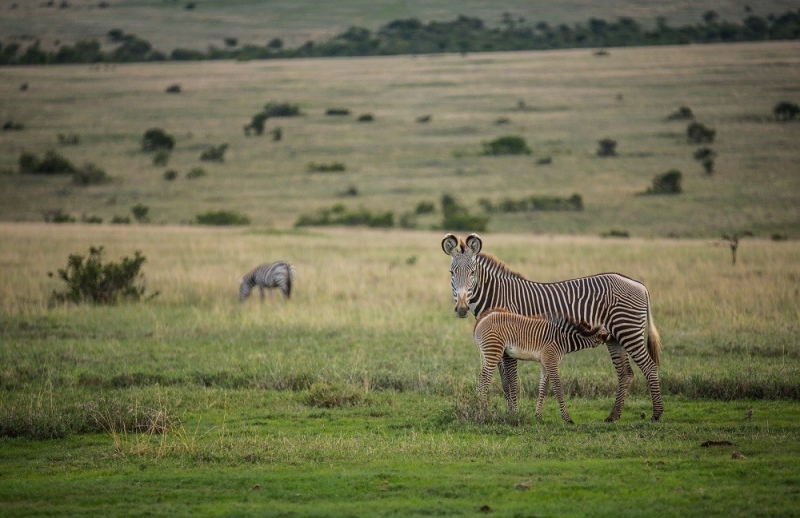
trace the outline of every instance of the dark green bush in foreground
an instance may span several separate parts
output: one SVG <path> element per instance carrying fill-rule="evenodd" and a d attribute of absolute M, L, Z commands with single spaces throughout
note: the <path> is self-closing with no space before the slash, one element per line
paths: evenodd
<path fill-rule="evenodd" d="M 79 303 L 88 302 L 96 304 L 114 304 L 123 300 L 139 301 L 144 294 L 145 290 L 144 284 L 135 284 L 143 279 L 140 269 L 146 258 L 138 251 L 134 252 L 134 258 L 123 257 L 119 263 L 110 262 L 103 263 L 103 246 L 90 248 L 88 257 L 72 253 L 69 257 L 66 268 L 57 270 L 58 277 L 66 283 L 68 287 L 63 291 L 52 291 L 52 301 L 56 303 L 63 303 L 68 302 Z M 49 271 L 48 276 L 53 277 L 53 273 Z"/>

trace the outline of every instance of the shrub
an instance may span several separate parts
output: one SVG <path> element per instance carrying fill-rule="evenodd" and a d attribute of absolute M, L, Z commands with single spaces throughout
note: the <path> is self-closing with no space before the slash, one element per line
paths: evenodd
<path fill-rule="evenodd" d="M 137 222 L 143 223 L 149 221 L 148 215 L 149 211 L 149 207 L 148 207 L 140 203 L 131 208 L 132 213 Z"/>
<path fill-rule="evenodd" d="M 443 213 L 442 226 L 445 229 L 461 231 L 485 231 L 489 220 L 489 216 L 474 215 L 470 214 L 467 208 L 462 206 L 451 196 L 447 194 L 443 194 L 441 199 L 442 211 Z"/>
<path fill-rule="evenodd" d="M 230 225 L 248 225 L 250 222 L 250 218 L 244 215 L 231 211 L 219 210 L 221 211 L 210 211 L 196 216 L 196 220 L 198 224 L 207 225 L 227 226 Z"/>
<path fill-rule="evenodd" d="M 206 176 L 207 172 L 201 167 L 194 167 L 186 174 L 186 178 L 188 179 L 192 179 L 199 178 L 205 176 Z"/>
<path fill-rule="evenodd" d="M 696 150 L 693 156 L 695 160 L 700 161 L 706 173 L 710 175 L 714 173 L 714 161 L 716 157 L 716 153 L 712 149 L 707 147 L 703 147 Z"/>
<path fill-rule="evenodd" d="M 233 37 L 225 37 L 224 40 L 225 45 L 229 47 L 236 47 L 238 44 L 238 39 Z"/>
<path fill-rule="evenodd" d="M 273 141 L 280 141 L 282 138 L 282 129 L 279 127 L 275 127 L 277 128 L 273 129 L 271 133 L 272 133 Z"/>
<path fill-rule="evenodd" d="M 173 169 L 171 169 L 164 172 L 163 177 L 166 181 L 172 181 L 176 179 L 178 175 L 177 171 Z"/>
<path fill-rule="evenodd" d="M 372 114 L 368 113 L 367 114 L 363 114 L 358 117 L 357 120 L 359 122 L 372 122 L 374 121 L 374 117 Z"/>
<path fill-rule="evenodd" d="M 52 210 L 44 211 L 43 214 L 44 221 L 48 223 L 70 223 L 75 222 L 75 218 L 61 209 Z"/>
<path fill-rule="evenodd" d="M 295 223 L 295 227 L 308 226 L 334 226 L 338 225 L 351 226 L 366 226 L 376 228 L 389 228 L 394 226 L 394 216 L 392 212 L 387 212 L 374 214 L 366 209 L 362 208 L 356 211 L 348 211 L 346 207 L 342 204 L 337 204 L 329 209 L 323 209 L 319 211 L 314 215 L 302 215 Z"/>
<path fill-rule="evenodd" d="M 625 230 L 611 229 L 610 231 L 602 233 L 600 237 L 612 237 L 625 238 L 629 238 L 630 236 L 629 232 Z"/>
<path fill-rule="evenodd" d="M 345 108 L 331 108 L 327 109 L 325 114 L 328 116 L 346 116 L 350 115 L 350 110 Z"/>
<path fill-rule="evenodd" d="M 346 168 L 345 164 L 338 162 L 333 162 L 329 164 L 316 164 L 312 162 L 308 166 L 308 172 L 345 172 Z"/>
<path fill-rule="evenodd" d="M 682 173 L 674 168 L 662 174 L 656 176 L 653 180 L 652 186 L 648 188 L 645 194 L 678 194 L 682 192 L 681 183 Z"/>
<path fill-rule="evenodd" d="M 89 216 L 84 215 L 82 218 L 82 222 L 90 224 L 101 224 L 103 220 L 102 219 L 101 217 L 95 215 Z"/>
<path fill-rule="evenodd" d="M 77 170 L 70 161 L 58 153 L 52 151 L 48 151 L 42 160 L 30 153 L 21 153 L 19 160 L 20 174 L 72 174 Z"/>
<path fill-rule="evenodd" d="M 160 150 L 164 150 L 169 151 L 173 149 L 175 142 L 174 138 L 168 134 L 163 130 L 159 128 L 151 128 L 146 131 L 143 136 L 141 142 L 142 150 L 146 152 L 152 152 Z"/>
<path fill-rule="evenodd" d="M 508 198 L 504 200 L 496 207 L 488 200 L 484 199 L 478 202 L 488 211 L 514 212 L 537 211 L 583 211 L 583 204 L 581 195 L 576 193 L 568 198 L 563 198 L 552 196 L 532 196 L 516 200 Z"/>
<path fill-rule="evenodd" d="M 114 215 L 111 221 L 112 224 L 130 224 L 130 217 L 126 216 L 120 216 Z"/>
<path fill-rule="evenodd" d="M 415 213 L 419 215 L 433 213 L 435 210 L 435 205 L 431 202 L 423 201 L 418 203 L 415 209 Z"/>
<path fill-rule="evenodd" d="M 63 146 L 72 145 L 78 145 L 80 142 L 80 138 L 78 134 L 58 134 L 58 140 L 59 144 Z"/>
<path fill-rule="evenodd" d="M 687 128 L 687 137 L 689 142 L 694 144 L 711 143 L 714 141 L 716 131 L 698 122 L 691 122 Z"/>
<path fill-rule="evenodd" d="M 691 109 L 685 106 L 681 106 L 678 110 L 674 112 L 667 116 L 667 120 L 689 120 L 694 119 L 694 115 Z"/>
<path fill-rule="evenodd" d="M 782 101 L 775 105 L 773 109 L 773 113 L 777 120 L 786 122 L 792 120 L 800 114 L 800 108 L 797 104 L 786 101 Z"/>
<path fill-rule="evenodd" d="M 101 168 L 91 163 L 87 163 L 81 168 L 77 170 L 73 173 L 73 182 L 74 184 L 83 186 L 101 184 L 109 182 L 110 180 L 105 171 Z"/>
<path fill-rule="evenodd" d="M 597 155 L 601 157 L 611 157 L 616 156 L 616 149 L 617 143 L 614 139 L 606 138 L 599 141 L 598 144 Z"/>
<path fill-rule="evenodd" d="M 224 154 L 228 147 L 228 143 L 217 146 L 211 146 L 204 151 L 200 156 L 200 160 L 205 161 L 217 161 L 221 162 L 224 161 Z"/>
<path fill-rule="evenodd" d="M 2 129 L 4 131 L 19 131 L 24 129 L 24 125 L 22 123 L 18 123 L 11 120 L 8 120 L 3 124 Z"/>
<path fill-rule="evenodd" d="M 350 185 L 346 190 L 342 192 L 342 196 L 358 196 L 359 192 L 357 186 L 354 185 Z"/>
<path fill-rule="evenodd" d="M 257 135 L 262 135 L 264 131 L 266 121 L 268 118 L 265 113 L 261 112 L 253 116 L 250 123 L 244 127 L 244 131 L 246 136 L 250 136 L 250 131 L 252 131 Z"/>
<path fill-rule="evenodd" d="M 290 117 L 301 116 L 300 106 L 287 103 L 279 103 L 271 102 L 266 104 L 262 112 L 266 115 L 267 118 L 282 117 Z"/>
<path fill-rule="evenodd" d="M 181 90 L 181 85 L 176 83 L 169 86 L 166 90 L 167 93 L 181 93 L 182 89 Z"/>
<path fill-rule="evenodd" d="M 492 156 L 503 155 L 518 155 L 523 154 L 530 155 L 532 151 L 527 145 L 523 137 L 516 136 L 503 136 L 487 143 L 483 143 L 483 154 Z"/>
<path fill-rule="evenodd" d="M 427 123 L 431 121 L 432 117 L 429 113 L 428 115 L 420 116 L 416 118 L 416 122 L 421 123 Z"/>
<path fill-rule="evenodd" d="M 70 254 L 66 268 L 58 270 L 58 277 L 68 284 L 66 290 L 59 292 L 54 290 L 52 294 L 52 301 L 58 303 L 70 302 L 77 303 L 90 302 L 96 304 L 114 304 L 124 299 L 136 301 L 140 300 L 145 291 L 143 283 L 136 285 L 137 280 L 141 281 L 143 276 L 139 271 L 146 259 L 137 249 L 133 258 L 123 257 L 120 263 L 110 262 L 103 264 L 103 247 L 95 247 L 91 246 L 88 257 L 75 254 Z M 53 277 L 53 273 L 49 271 L 48 276 Z"/>
<path fill-rule="evenodd" d="M 169 160 L 170 156 L 170 152 L 164 149 L 160 149 L 154 154 L 153 159 L 153 165 L 158 166 L 166 166 Z"/>

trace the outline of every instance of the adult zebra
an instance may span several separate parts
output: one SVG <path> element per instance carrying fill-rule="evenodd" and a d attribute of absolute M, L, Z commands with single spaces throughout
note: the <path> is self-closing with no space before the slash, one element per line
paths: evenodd
<path fill-rule="evenodd" d="M 265 289 L 279 288 L 286 299 L 289 299 L 291 295 L 292 285 L 295 275 L 295 268 L 285 261 L 277 261 L 279 262 L 261 264 L 246 274 L 240 281 L 240 300 L 243 301 L 250 295 L 251 291 L 255 286 L 259 286 L 261 301 L 265 299 Z"/>
<path fill-rule="evenodd" d="M 464 319 L 470 311 L 477 317 L 485 310 L 494 307 L 504 307 L 515 313 L 530 316 L 540 314 L 560 314 L 575 320 L 603 326 L 610 334 L 607 346 L 618 377 L 618 385 L 614 403 L 606 422 L 618 420 L 634 374 L 627 356 L 630 356 L 646 377 L 653 405 L 652 421 L 658 421 L 663 412 L 658 369 L 661 347 L 661 340 L 652 319 L 648 290 L 642 283 L 616 273 L 608 273 L 550 283 L 534 282 L 512 271 L 502 261 L 481 252 L 482 242 L 478 235 L 472 234 L 464 241 L 448 233 L 442 240 L 442 250 L 452 258 L 450 270 L 456 316 Z M 506 355 L 498 365 L 507 401 L 511 393 L 517 392 L 518 380 L 516 376 L 506 377 L 505 372 L 515 373 L 517 360 Z"/>

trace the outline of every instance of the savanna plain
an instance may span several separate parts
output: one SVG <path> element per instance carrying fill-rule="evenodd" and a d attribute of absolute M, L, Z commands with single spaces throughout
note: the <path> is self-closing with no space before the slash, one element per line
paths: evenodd
<path fill-rule="evenodd" d="M 776 102 L 799 95 L 797 43 L 614 50 L 602 58 L 587 50 L 479 55 L 247 62 L 174 63 L 2 69 L 3 117 L 25 121 L 25 131 L 2 134 L 0 190 L 0 500 L 4 515 L 230 514 L 279 516 L 456 515 L 525 516 L 792 516 L 800 499 L 800 349 L 800 226 L 797 123 L 779 124 L 770 114 Z M 523 396 L 520 412 L 507 415 L 497 379 L 488 409 L 476 412 L 475 385 L 480 359 L 471 338 L 472 322 L 454 315 L 441 225 L 437 213 L 418 215 L 413 229 L 294 227 L 298 216 L 340 203 L 402 214 L 447 193 L 477 214 L 481 199 L 582 195 L 584 211 L 492 213 L 483 238 L 485 250 L 533 280 L 550 281 L 614 270 L 646 283 L 664 348 L 660 370 L 666 410 L 660 422 L 650 423 L 651 402 L 639 370 L 620 421 L 605 424 L 617 380 L 604 347 L 568 355 L 560 367 L 574 426 L 560 420 L 554 396 L 547 396 L 543 421 L 533 418 L 539 365 L 521 364 Z M 112 306 L 53 305 L 50 294 L 63 287 L 55 272 L 91 246 L 102 246 L 109 261 L 142 251 L 146 300 Z M 81 188 L 65 178 L 17 174 L 19 153 L 56 149 L 77 164 L 92 162 L 108 171 L 111 182 Z M 298 270 L 291 302 L 275 293 L 238 301 L 238 279 L 255 264 L 279 259 L 290 261 Z M 716 129 L 714 174 L 704 173 L 685 137 L 686 123 L 666 120 L 680 106 L 689 106 L 700 121 Z M 242 126 L 268 101 L 297 103 L 305 115 L 268 121 L 268 129 L 281 126 L 283 140 L 243 135 Z M 156 125 L 177 137 L 167 166 L 158 166 L 138 146 L 143 132 Z M 482 142 L 507 134 L 524 135 L 533 155 L 493 157 L 480 155 Z M 666 196 L 642 195 L 655 175 L 674 168 L 683 171 L 683 193 Z M 194 223 L 199 212 L 219 209 L 240 211 L 253 221 L 247 226 L 211 227 Z M 102 218 L 105 223 L 44 224 L 41 213 L 54 210 Z M 137 203 L 149 206 L 149 223 L 109 224 Z M 224 162 L 201 164 L 197 157 L 208 145 L 230 144 Z M 618 141 L 617 157 L 597 157 L 597 142 L 604 137 Z M 342 173 L 309 172 L 308 163 L 346 163 Z M 735 264 L 722 232 L 741 236 Z M 80 134 L 78 146 L 58 147 L 58 134 Z M 191 180 L 184 173 L 200 164 L 208 174 Z M 350 109 L 350 117 L 325 116 L 334 106 Z M 177 180 L 164 180 L 165 167 L 180 171 Z M 354 120 L 362 112 L 375 115 L 371 124 Z M 163 92 L 173 82 L 183 86 L 178 95 Z M 629 238 L 600 237 L 623 229 Z"/>

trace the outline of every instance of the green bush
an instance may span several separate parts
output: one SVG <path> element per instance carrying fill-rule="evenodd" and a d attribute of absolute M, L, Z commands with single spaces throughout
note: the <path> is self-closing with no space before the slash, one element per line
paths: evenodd
<path fill-rule="evenodd" d="M 686 106 L 681 106 L 678 110 L 668 115 L 667 120 L 690 120 L 694 118 L 694 114 L 690 108 Z"/>
<path fill-rule="evenodd" d="M 48 210 L 43 212 L 43 217 L 45 222 L 50 223 L 70 223 L 75 222 L 75 218 L 71 215 L 63 211 L 63 209 L 58 209 L 54 210 Z"/>
<path fill-rule="evenodd" d="M 114 215 L 111 221 L 112 224 L 130 224 L 131 222 L 130 217 L 128 216 L 122 216 Z"/>
<path fill-rule="evenodd" d="M 87 257 L 76 254 L 69 255 L 67 267 L 58 271 L 58 277 L 68 285 L 65 291 L 52 291 L 52 301 L 58 303 L 71 302 L 75 303 L 114 304 L 123 300 L 139 301 L 146 290 L 142 282 L 137 286 L 136 281 L 141 281 L 143 276 L 139 271 L 146 259 L 139 251 L 135 251 L 133 258 L 123 257 L 120 263 L 110 262 L 103 264 L 103 247 L 95 247 L 91 246 Z M 53 277 L 53 273 L 49 271 L 48 276 Z"/>
<path fill-rule="evenodd" d="M 58 140 L 59 144 L 63 146 L 74 145 L 78 145 L 80 142 L 80 135 L 72 133 L 74 134 L 58 134 Z"/>
<path fill-rule="evenodd" d="M 415 209 L 415 213 L 419 215 L 433 213 L 435 210 L 435 205 L 431 202 L 423 201 L 418 203 Z"/>
<path fill-rule="evenodd" d="M 211 146 L 208 148 L 201 154 L 200 159 L 202 161 L 217 161 L 221 162 L 224 161 L 224 154 L 228 147 L 227 143 L 216 146 Z"/>
<path fill-rule="evenodd" d="M 714 141 L 716 131 L 698 122 L 691 122 L 687 128 L 687 137 L 689 142 L 694 144 L 711 143 Z"/>
<path fill-rule="evenodd" d="M 606 138 L 598 141 L 598 146 L 597 155 L 601 157 L 611 157 L 616 156 L 616 149 L 617 143 L 614 139 Z"/>
<path fill-rule="evenodd" d="M 350 110 L 345 108 L 331 108 L 327 109 L 325 114 L 328 116 L 346 116 L 350 115 Z"/>
<path fill-rule="evenodd" d="M 244 215 L 231 211 L 219 210 L 221 211 L 210 211 L 196 216 L 196 220 L 198 224 L 207 225 L 227 226 L 230 225 L 248 225 L 250 222 L 250 218 Z"/>
<path fill-rule="evenodd" d="M 346 168 L 345 164 L 338 162 L 333 162 L 329 164 L 316 164 L 312 162 L 308 166 L 308 172 L 345 172 Z"/>
<path fill-rule="evenodd" d="M 165 149 L 160 149 L 154 154 L 153 159 L 153 165 L 158 166 L 166 166 L 168 162 L 170 157 L 170 153 Z"/>
<path fill-rule="evenodd" d="M 73 173 L 73 184 L 84 186 L 101 184 L 109 182 L 110 180 L 105 171 L 101 168 L 91 163 L 87 163 L 81 168 L 77 170 Z"/>
<path fill-rule="evenodd" d="M 194 167 L 186 174 L 186 178 L 189 179 L 194 179 L 206 176 L 207 172 L 201 167 Z"/>
<path fill-rule="evenodd" d="M 447 194 L 442 194 L 441 203 L 443 215 L 442 224 L 442 228 L 447 230 L 466 231 L 485 231 L 490 217 L 481 215 L 473 215 L 469 213 L 468 209 L 462 206 L 451 196 Z"/>
<path fill-rule="evenodd" d="M 357 119 L 358 122 L 372 122 L 374 121 L 374 117 L 371 113 L 367 113 L 359 116 Z"/>
<path fill-rule="evenodd" d="M 362 207 L 356 211 L 348 211 L 346 207 L 342 204 L 337 204 L 329 209 L 323 209 L 319 211 L 314 215 L 303 215 L 295 222 L 295 227 L 310 226 L 364 226 L 376 228 L 390 228 L 394 226 L 394 216 L 392 212 L 377 213 L 373 213 Z"/>
<path fill-rule="evenodd" d="M 794 120 L 800 113 L 800 108 L 797 104 L 786 101 L 782 101 L 775 105 L 773 109 L 773 113 L 777 120 L 784 122 Z"/>
<path fill-rule="evenodd" d="M 164 172 L 163 176 L 166 181 L 171 181 L 175 180 L 178 176 L 178 172 L 173 169 L 171 169 Z"/>
<path fill-rule="evenodd" d="M 47 151 L 43 159 L 40 160 L 37 156 L 31 153 L 22 153 L 19 158 L 19 170 L 20 174 L 45 174 L 49 175 L 60 174 L 73 174 L 76 170 L 75 166 L 67 159 L 58 153 L 53 151 Z"/>
<path fill-rule="evenodd" d="M 181 93 L 181 85 L 176 83 L 169 86 L 166 90 L 167 93 Z"/>
<path fill-rule="evenodd" d="M 149 214 L 149 207 L 140 203 L 131 208 L 132 213 L 137 222 L 144 223 L 149 221 L 148 212 Z"/>
<path fill-rule="evenodd" d="M 681 182 L 682 176 L 681 172 L 675 169 L 673 169 L 657 176 L 653 180 L 652 186 L 644 193 L 656 195 L 661 194 L 678 194 L 682 192 Z"/>
<path fill-rule="evenodd" d="M 517 136 L 504 136 L 487 143 L 483 143 L 483 154 L 492 156 L 503 155 L 518 155 L 523 154 L 530 155 L 533 151 L 528 147 L 524 138 Z"/>
<path fill-rule="evenodd" d="M 576 193 L 567 198 L 563 198 L 552 196 L 531 196 L 526 198 L 516 199 L 506 198 L 496 205 L 484 199 L 479 202 L 487 211 L 491 212 L 496 211 L 509 213 L 514 212 L 539 211 L 583 211 L 583 203 L 581 195 Z"/>
<path fill-rule="evenodd" d="M 163 129 L 157 128 L 151 128 L 146 131 L 143 136 L 141 142 L 142 150 L 146 152 L 154 152 L 160 150 L 164 150 L 168 151 L 172 150 L 175 144 L 175 139 L 170 135 L 166 133 Z"/>

